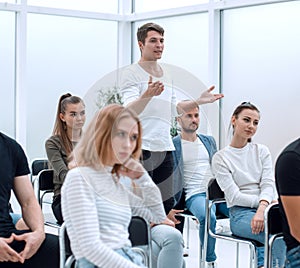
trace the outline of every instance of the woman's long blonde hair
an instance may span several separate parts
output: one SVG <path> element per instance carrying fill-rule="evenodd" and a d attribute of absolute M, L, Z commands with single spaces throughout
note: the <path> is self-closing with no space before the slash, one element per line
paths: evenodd
<path fill-rule="evenodd" d="M 97 169 L 102 168 L 110 163 L 113 158 L 113 154 L 114 154 L 111 141 L 115 131 L 120 121 L 125 118 L 132 117 L 137 123 L 139 136 L 138 137 L 136 147 L 133 152 L 131 157 L 137 160 L 140 158 L 141 152 L 141 145 L 142 141 L 141 136 L 142 127 L 138 117 L 133 111 L 118 104 L 111 104 L 98 111 L 95 115 L 84 134 L 75 148 L 72 154 L 72 160 L 76 166 L 88 166 Z M 118 173 L 119 165 L 115 165 L 113 168 L 113 173 Z"/>

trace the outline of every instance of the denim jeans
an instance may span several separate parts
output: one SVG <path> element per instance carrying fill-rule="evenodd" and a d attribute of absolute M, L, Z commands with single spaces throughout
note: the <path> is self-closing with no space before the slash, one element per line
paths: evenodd
<path fill-rule="evenodd" d="M 195 216 L 196 216 L 200 223 L 199 234 L 201 245 L 202 247 L 204 242 L 205 224 L 205 207 L 206 193 L 200 193 L 192 196 L 186 201 L 186 205 L 189 211 Z M 208 236 L 206 259 L 207 262 L 211 262 L 216 260 L 215 247 L 215 245 L 216 239 L 211 237 L 212 236 Z M 211 210 L 213 210 L 211 214 L 210 224 L 210 228 L 214 233 L 215 231 L 216 221 L 216 217 L 215 215 L 216 209 L 214 205 Z"/>
<path fill-rule="evenodd" d="M 241 237 L 251 239 L 259 242 L 263 244 L 265 243 L 265 233 L 261 232 L 258 234 L 253 234 L 251 227 L 251 221 L 256 212 L 257 208 L 251 208 L 236 206 L 229 208 L 230 220 L 230 227 L 233 234 Z M 281 239 L 279 239 L 274 242 L 273 250 L 272 261 L 273 262 L 272 267 L 283 267 L 285 256 L 286 247 L 284 241 Z M 257 255 L 257 261 L 258 267 L 264 266 L 264 247 L 256 247 Z"/>
<path fill-rule="evenodd" d="M 298 246 L 294 248 L 288 251 L 287 250 L 286 259 L 285 268 L 299 268 L 300 266 L 300 246 Z"/>
<path fill-rule="evenodd" d="M 140 267 L 145 268 L 147 267 L 143 264 L 142 257 L 139 253 L 133 251 L 131 247 L 123 247 L 125 248 L 117 249 L 114 251 L 116 252 L 125 258 L 129 260 Z M 94 264 L 90 262 L 85 258 L 82 258 L 76 261 L 76 268 L 98 268 Z"/>
<path fill-rule="evenodd" d="M 10 213 L 10 215 L 12 219 L 14 225 L 16 225 L 16 223 L 23 217 L 19 214 L 15 213 Z"/>
<path fill-rule="evenodd" d="M 183 259 L 183 250 L 184 244 L 182 234 L 175 228 L 167 225 L 161 224 L 155 226 L 151 228 L 152 244 L 152 268 L 164 268 L 168 267 L 177 268 L 181 268 L 185 267 L 185 263 Z"/>

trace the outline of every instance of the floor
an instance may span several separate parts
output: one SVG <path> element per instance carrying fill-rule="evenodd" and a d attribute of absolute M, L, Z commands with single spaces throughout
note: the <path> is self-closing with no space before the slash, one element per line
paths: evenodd
<path fill-rule="evenodd" d="M 235 243 L 218 239 L 216 242 L 216 248 L 217 262 L 218 268 L 231 268 L 235 267 L 236 261 L 236 245 Z M 184 258 L 186 262 L 186 268 L 200 268 L 199 261 L 199 230 L 197 225 L 195 221 L 190 220 L 189 251 L 189 256 Z M 239 263 L 238 268 L 246 268 L 250 267 L 250 253 L 247 245 L 240 245 L 239 250 Z M 223 228 L 229 228 L 229 224 L 228 221 L 223 220 L 219 221 L 218 225 L 223 226 Z M 183 234 L 186 245 L 187 238 L 186 233 L 187 229 L 185 228 Z"/>

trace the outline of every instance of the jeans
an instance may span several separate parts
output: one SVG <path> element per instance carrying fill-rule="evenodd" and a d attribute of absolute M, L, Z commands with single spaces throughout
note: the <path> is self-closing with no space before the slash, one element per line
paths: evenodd
<path fill-rule="evenodd" d="M 300 267 L 300 246 L 298 246 L 294 248 L 288 251 L 287 250 L 286 259 L 285 268 L 296 268 Z"/>
<path fill-rule="evenodd" d="M 251 208 L 236 206 L 229 208 L 230 218 L 230 226 L 231 230 L 234 235 L 253 240 L 257 241 L 263 244 L 265 243 L 265 233 L 261 232 L 258 234 L 253 234 L 251 227 L 251 221 L 256 212 L 257 208 Z M 272 267 L 283 267 L 285 256 L 286 247 L 284 241 L 281 239 L 279 239 L 274 242 L 272 257 L 273 262 Z M 264 266 L 264 247 L 256 247 L 257 255 L 257 261 L 258 267 Z"/>
<path fill-rule="evenodd" d="M 114 251 L 116 252 L 125 258 L 129 260 L 133 263 L 139 266 L 140 267 L 145 268 L 147 267 L 143 264 L 142 257 L 140 254 L 134 251 L 133 251 L 131 247 L 123 247 L 125 248 L 117 249 Z M 90 262 L 85 258 L 80 258 L 80 259 L 76 261 L 76 268 L 96 268 L 97 266 Z"/>
<path fill-rule="evenodd" d="M 23 217 L 19 214 L 15 213 L 10 213 L 10 215 L 12 219 L 14 225 L 16 225 L 16 223 Z"/>
<path fill-rule="evenodd" d="M 152 268 L 164 268 L 168 267 L 177 268 L 184 268 L 185 264 L 183 258 L 183 250 L 184 244 L 183 240 L 182 235 L 178 230 L 173 227 L 167 225 L 161 224 L 162 225 L 157 225 L 151 228 L 152 244 Z"/>
<path fill-rule="evenodd" d="M 192 196 L 186 201 L 186 205 L 189 211 L 195 216 L 196 216 L 199 221 L 200 225 L 199 231 L 199 235 L 202 247 L 204 242 L 205 224 L 205 213 L 206 193 L 199 193 Z M 208 262 L 216 261 L 215 246 L 216 239 L 208 235 L 207 249 L 206 256 L 206 261 Z M 216 207 L 214 206 L 213 205 L 212 210 L 213 210 L 211 214 L 210 225 L 210 229 L 214 232 L 215 232 L 216 222 L 216 215 L 215 217 Z"/>

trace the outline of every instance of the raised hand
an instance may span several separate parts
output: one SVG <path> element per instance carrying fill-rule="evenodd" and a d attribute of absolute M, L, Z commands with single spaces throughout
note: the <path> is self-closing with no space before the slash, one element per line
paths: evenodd
<path fill-rule="evenodd" d="M 148 87 L 144 95 L 146 97 L 151 97 L 160 95 L 163 91 L 164 89 L 164 85 L 163 83 L 159 81 L 153 82 L 153 80 L 152 76 L 149 76 Z"/>
<path fill-rule="evenodd" d="M 200 106 L 200 104 L 212 103 L 224 97 L 224 94 L 216 94 L 210 93 L 214 90 L 215 86 L 211 86 L 210 88 L 202 93 L 198 99 L 197 102 Z"/>

